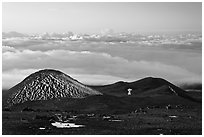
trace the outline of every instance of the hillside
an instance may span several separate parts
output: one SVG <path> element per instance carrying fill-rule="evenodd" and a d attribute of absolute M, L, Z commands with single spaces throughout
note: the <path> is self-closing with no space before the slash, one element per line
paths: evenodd
<path fill-rule="evenodd" d="M 158 78 L 148 77 L 137 81 L 131 82 L 122 82 L 124 81 L 117 82 L 113 84 L 100 86 L 90 86 L 90 87 L 99 91 L 104 94 L 111 95 L 119 97 L 128 97 L 126 96 L 133 97 L 156 97 L 165 95 L 176 96 L 177 96 L 194 101 L 200 101 L 191 97 L 187 92 L 171 83 L 161 78 Z M 131 95 L 128 95 L 128 90 L 131 90 Z"/>
<path fill-rule="evenodd" d="M 27 101 L 44 100 L 48 100 L 54 98 L 61 98 L 65 97 L 74 98 L 81 98 L 86 97 L 92 95 L 101 95 L 101 93 L 86 86 L 76 80 L 65 74 L 57 70 L 45 69 L 46 70 L 41 70 L 32 74 L 27 77 L 21 82 L 15 86 L 8 90 L 6 95 L 8 105 L 12 105 L 25 102 Z"/>

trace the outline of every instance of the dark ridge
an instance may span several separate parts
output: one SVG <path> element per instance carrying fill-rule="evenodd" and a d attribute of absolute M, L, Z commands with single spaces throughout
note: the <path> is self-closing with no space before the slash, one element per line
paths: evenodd
<path fill-rule="evenodd" d="M 147 77 L 137 81 L 131 82 L 124 82 L 120 81 L 113 84 L 101 86 L 90 86 L 93 88 L 103 93 L 104 94 L 116 96 L 120 97 L 127 96 L 127 91 L 128 89 L 132 89 L 132 95 L 129 97 L 149 97 L 165 95 L 172 95 L 177 96 L 188 99 L 189 100 L 197 102 L 201 102 L 201 100 L 196 99 L 192 97 L 185 91 L 171 83 L 166 80 L 161 78 Z"/>
<path fill-rule="evenodd" d="M 185 84 L 181 84 L 179 87 L 186 90 L 190 89 L 191 90 L 202 90 L 202 83 L 191 83 L 193 84 L 183 83 Z"/>

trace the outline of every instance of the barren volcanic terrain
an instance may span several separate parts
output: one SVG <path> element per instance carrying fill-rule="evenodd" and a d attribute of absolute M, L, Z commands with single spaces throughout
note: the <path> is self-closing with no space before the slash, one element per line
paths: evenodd
<path fill-rule="evenodd" d="M 202 119 L 201 110 L 202 105 L 201 100 L 201 94 L 196 93 L 196 98 L 193 92 L 190 93 L 161 78 L 148 77 L 134 82 L 117 82 L 113 84 L 100 86 L 88 86 L 81 83 L 67 75 L 59 71 L 55 70 L 45 69 L 34 73 L 27 77 L 21 82 L 7 91 L 3 91 L 3 134 L 201 134 L 201 117 Z"/>

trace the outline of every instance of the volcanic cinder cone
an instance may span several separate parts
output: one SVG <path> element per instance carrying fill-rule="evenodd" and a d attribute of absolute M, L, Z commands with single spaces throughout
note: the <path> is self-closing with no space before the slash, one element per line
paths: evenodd
<path fill-rule="evenodd" d="M 62 98 L 66 97 L 75 98 L 82 98 L 93 95 L 101 95 L 103 94 L 99 92 L 84 85 L 76 80 L 65 74 L 59 71 L 50 69 L 44 69 L 46 70 L 41 70 L 32 74 L 27 77 L 21 82 L 12 88 L 8 90 L 9 96 L 7 103 L 10 105 L 21 103 L 28 101 L 42 100 L 46 100 L 54 98 Z"/>

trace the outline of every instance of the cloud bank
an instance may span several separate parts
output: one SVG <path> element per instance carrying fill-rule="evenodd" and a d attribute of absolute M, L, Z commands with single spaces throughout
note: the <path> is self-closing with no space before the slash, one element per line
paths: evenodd
<path fill-rule="evenodd" d="M 142 48 L 141 45 L 133 44 L 115 43 L 115 44 L 103 42 L 61 40 L 57 39 L 53 40 L 35 40 L 27 37 L 13 38 L 9 38 L 3 39 L 2 54 L 2 59 L 3 71 L 2 75 L 3 79 L 3 88 L 10 88 L 22 80 L 30 74 L 40 69 L 49 68 L 58 69 L 86 84 L 106 84 L 115 82 L 119 80 L 132 81 L 149 76 L 160 77 L 164 78 L 173 82 L 200 82 L 202 70 L 201 63 L 202 54 L 198 48 L 188 48 L 188 50 L 184 47 L 180 47 L 180 49 L 172 47 L 170 49 L 162 46 L 146 47 L 144 43 Z"/>

